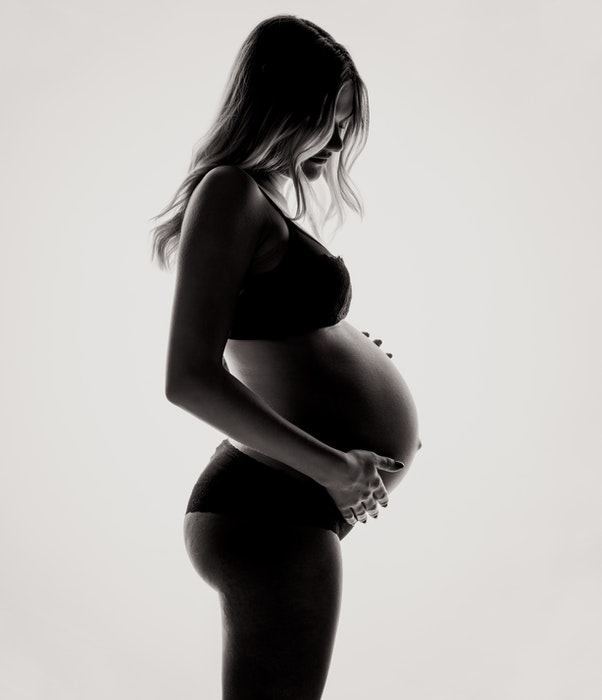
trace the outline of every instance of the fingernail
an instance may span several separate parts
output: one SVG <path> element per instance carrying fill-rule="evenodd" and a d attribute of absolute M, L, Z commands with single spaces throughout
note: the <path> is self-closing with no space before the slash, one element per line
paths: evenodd
<path fill-rule="evenodd" d="M 395 463 L 396 467 L 400 469 L 405 467 L 405 465 L 403 462 L 399 461 L 396 460 Z"/>

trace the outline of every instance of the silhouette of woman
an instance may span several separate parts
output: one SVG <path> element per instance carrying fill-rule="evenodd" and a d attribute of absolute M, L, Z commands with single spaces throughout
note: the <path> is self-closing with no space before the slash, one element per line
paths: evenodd
<path fill-rule="evenodd" d="M 345 263 L 294 221 L 306 216 L 319 238 L 312 183 L 323 177 L 332 198 L 321 223 L 337 214 L 341 224 L 345 206 L 361 213 L 362 207 L 348 172 L 366 142 L 369 119 L 367 91 L 347 50 L 313 22 L 287 15 L 269 18 L 254 28 L 239 51 L 218 116 L 194 153 L 188 175 L 160 216 L 171 215 L 154 229 L 153 254 L 165 268 L 177 257 L 177 273 L 167 360 L 166 393 L 168 400 L 229 436 L 219 445 L 193 488 L 184 521 L 186 549 L 199 575 L 220 594 L 223 624 L 223 697 L 227 700 L 320 699 L 328 672 L 339 612 L 341 585 L 340 540 L 358 523 L 375 517 L 405 473 L 420 446 L 416 410 L 410 392 L 388 353 L 345 320 L 351 298 L 351 283 Z M 286 215 L 285 186 L 293 186 L 297 207 L 295 218 Z"/>

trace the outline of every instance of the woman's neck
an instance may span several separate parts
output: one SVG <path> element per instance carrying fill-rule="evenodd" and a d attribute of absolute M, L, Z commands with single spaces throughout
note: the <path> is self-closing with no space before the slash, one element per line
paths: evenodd
<path fill-rule="evenodd" d="M 280 173 L 269 173 L 271 174 L 256 177 L 257 184 L 269 194 L 283 209 L 288 210 L 288 203 L 284 193 L 286 187 L 289 182 L 289 178 Z"/>

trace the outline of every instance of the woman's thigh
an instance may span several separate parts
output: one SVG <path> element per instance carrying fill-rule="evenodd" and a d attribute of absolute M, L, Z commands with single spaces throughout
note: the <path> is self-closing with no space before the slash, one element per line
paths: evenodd
<path fill-rule="evenodd" d="M 185 521 L 185 538 L 187 550 L 194 567 L 204 580 L 219 592 L 222 606 L 223 632 L 223 670 L 224 700 L 282 700 L 316 700 L 321 697 L 330 662 L 339 612 L 342 574 L 339 539 L 332 531 L 312 526 L 254 523 L 236 516 L 208 513 L 187 513 Z"/>

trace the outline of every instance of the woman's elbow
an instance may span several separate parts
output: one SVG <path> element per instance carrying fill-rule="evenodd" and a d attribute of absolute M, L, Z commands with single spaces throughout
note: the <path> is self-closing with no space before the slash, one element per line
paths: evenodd
<path fill-rule="evenodd" d="M 165 396 L 170 403 L 180 406 L 189 405 L 192 400 L 197 406 L 205 401 L 211 401 L 210 397 L 212 393 L 211 389 L 215 386 L 219 374 L 223 373 L 224 369 L 221 364 L 219 367 L 209 367 L 202 370 L 198 370 L 193 373 L 175 375 L 168 373 L 165 385 Z"/>

